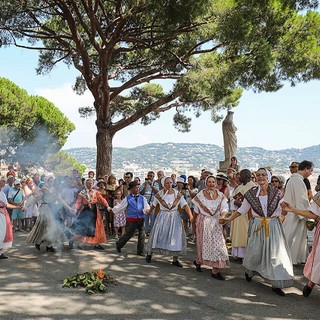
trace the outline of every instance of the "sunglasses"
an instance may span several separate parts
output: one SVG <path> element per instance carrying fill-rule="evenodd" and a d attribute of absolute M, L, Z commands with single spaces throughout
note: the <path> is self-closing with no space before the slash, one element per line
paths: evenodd
<path fill-rule="evenodd" d="M 271 180 L 271 183 L 279 183 L 279 181 L 277 180 Z"/>
<path fill-rule="evenodd" d="M 299 166 L 289 166 L 289 168 L 297 168 Z"/>

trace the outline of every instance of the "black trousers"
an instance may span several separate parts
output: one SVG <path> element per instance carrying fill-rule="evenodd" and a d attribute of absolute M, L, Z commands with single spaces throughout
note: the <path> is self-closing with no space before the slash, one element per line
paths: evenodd
<path fill-rule="evenodd" d="M 139 233 L 138 235 L 137 254 L 142 254 L 144 251 L 145 234 L 144 231 L 144 220 L 141 221 L 133 222 L 126 222 L 125 232 L 116 243 L 119 248 L 120 248 L 124 247 L 127 242 L 131 239 L 137 229 Z"/>

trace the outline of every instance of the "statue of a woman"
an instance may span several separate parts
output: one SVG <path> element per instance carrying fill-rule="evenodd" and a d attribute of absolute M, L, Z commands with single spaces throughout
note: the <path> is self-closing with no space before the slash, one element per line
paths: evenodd
<path fill-rule="evenodd" d="M 225 162 L 229 162 L 230 163 L 231 158 L 235 155 L 237 148 L 237 141 L 236 132 L 237 128 L 235 126 L 233 122 L 233 116 L 234 112 L 230 111 L 229 110 L 225 118 L 222 123 L 222 127 L 224 144 Z"/>

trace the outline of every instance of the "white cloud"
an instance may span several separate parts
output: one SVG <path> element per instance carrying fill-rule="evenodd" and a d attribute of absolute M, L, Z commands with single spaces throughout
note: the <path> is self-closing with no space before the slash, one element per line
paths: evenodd
<path fill-rule="evenodd" d="M 90 92 L 86 91 L 84 95 L 77 95 L 72 89 L 72 84 L 67 83 L 62 86 L 53 89 L 47 88 L 39 88 L 35 89 L 36 94 L 44 97 L 50 101 L 65 114 L 66 117 L 76 126 L 76 130 L 71 133 L 64 147 L 65 149 L 77 147 L 92 147 L 96 145 L 95 142 L 96 129 L 94 117 L 88 118 L 81 118 L 78 111 L 79 107 L 92 106 L 93 104 L 93 98 Z"/>

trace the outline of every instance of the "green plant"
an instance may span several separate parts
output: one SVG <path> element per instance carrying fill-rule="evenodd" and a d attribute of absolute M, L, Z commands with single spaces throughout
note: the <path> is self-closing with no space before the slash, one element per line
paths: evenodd
<path fill-rule="evenodd" d="M 103 293 L 107 292 L 107 285 L 112 284 L 116 284 L 115 280 L 112 276 L 107 274 L 103 269 L 98 269 L 91 272 L 86 272 L 81 274 L 77 274 L 73 276 L 70 276 L 64 279 L 62 287 L 72 288 L 81 287 L 86 287 L 86 293 L 89 294 L 99 293 Z"/>

